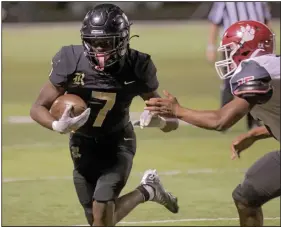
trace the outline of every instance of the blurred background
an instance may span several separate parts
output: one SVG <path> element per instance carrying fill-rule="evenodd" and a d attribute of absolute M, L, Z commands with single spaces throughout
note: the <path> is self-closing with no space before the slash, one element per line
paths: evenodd
<path fill-rule="evenodd" d="M 41 87 L 48 79 L 51 59 L 62 45 L 81 44 L 79 29 L 86 12 L 101 2 L 2 2 L 1 14 L 2 18 L 2 181 L 2 225 L 80 225 L 86 223 L 82 209 L 76 197 L 71 177 L 73 167 L 68 148 L 68 137 L 44 129 L 33 122 L 29 117 L 29 110 Z M 177 131 L 167 134 L 155 129 L 136 130 L 138 138 L 138 147 L 134 165 L 130 179 L 123 193 L 127 192 L 138 185 L 142 172 L 149 168 L 157 168 L 166 187 L 180 198 L 180 214 L 172 215 L 162 208 L 152 203 L 143 204 L 123 221 L 121 225 L 196 225 L 217 226 L 238 225 L 237 215 L 231 196 L 232 191 L 241 180 L 246 169 L 263 154 L 281 147 L 273 138 L 259 142 L 248 150 L 239 161 L 231 161 L 229 147 L 234 138 L 247 130 L 244 119 L 224 134 L 200 129 L 187 125 L 182 125 Z M 191 2 L 114 2 L 123 9 L 133 23 L 131 35 L 138 34 L 140 38 L 131 39 L 131 47 L 150 54 L 157 67 L 161 90 L 166 89 L 176 96 L 183 106 L 199 109 L 212 109 L 220 107 L 220 90 L 221 82 L 215 71 L 214 64 L 206 60 L 206 53 L 209 31 L 208 15 L 213 3 Z M 265 225 L 280 226 L 280 200 L 276 199 L 264 206 Z M 277 53 L 280 53 L 280 2 L 269 2 L 272 17 L 271 26 L 276 34 Z M 136 98 L 131 107 L 132 119 L 136 121 L 144 105 L 140 98 Z"/>
<path fill-rule="evenodd" d="M 90 9 L 101 2 L 93 2 L 89 1 L 85 2 L 40 2 L 19 2 L 15 1 L 11 2 L 5 1 L 7 2 L 2 2 L 2 21 L 7 22 L 53 22 L 76 21 L 80 21 L 82 19 L 89 9 Z M 212 2 L 161 2 L 157 1 L 147 2 L 144 1 L 140 2 L 136 1 L 132 2 L 127 1 L 123 2 L 114 1 L 116 5 L 120 6 L 126 13 L 131 20 L 188 20 L 186 19 L 195 20 L 206 19 L 209 11 L 212 5 Z M 280 18 L 280 2 L 269 2 L 271 13 L 273 18 Z"/>

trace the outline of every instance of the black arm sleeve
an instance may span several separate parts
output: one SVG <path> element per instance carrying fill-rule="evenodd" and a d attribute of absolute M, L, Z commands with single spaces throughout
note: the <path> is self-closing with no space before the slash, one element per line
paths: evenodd
<path fill-rule="evenodd" d="M 250 60 L 251 61 L 242 62 L 240 70 L 239 68 L 237 73 L 235 73 L 230 82 L 231 88 L 233 95 L 234 95 L 247 100 L 250 103 L 254 105 L 257 104 L 261 104 L 265 103 L 271 98 L 273 90 L 270 84 L 271 79 L 270 75 L 265 68 L 259 65 L 256 61 Z"/>
<path fill-rule="evenodd" d="M 58 86 L 65 87 L 65 86 L 67 82 L 67 76 L 71 74 L 75 71 L 76 66 L 74 58 L 71 53 L 74 53 L 67 47 L 62 47 L 59 52 L 56 53 L 52 60 L 52 68 L 50 73 L 49 78 L 51 82 L 54 86 Z"/>

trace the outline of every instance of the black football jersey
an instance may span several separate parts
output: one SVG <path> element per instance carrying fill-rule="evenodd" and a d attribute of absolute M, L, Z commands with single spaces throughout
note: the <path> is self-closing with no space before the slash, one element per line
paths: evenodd
<path fill-rule="evenodd" d="M 84 50 L 82 45 L 63 46 L 58 53 L 52 58 L 52 70 L 49 77 L 52 85 L 64 87 L 67 93 L 78 95 L 84 100 L 91 109 L 91 113 L 89 119 L 86 124 L 77 131 L 90 136 L 101 133 L 106 134 L 116 130 L 124 128 L 129 122 L 129 108 L 133 98 L 141 94 L 155 91 L 158 87 L 159 83 L 156 76 L 156 68 L 149 55 L 130 48 L 119 69 L 111 72 L 112 73 L 101 72 L 94 69 L 84 54 Z"/>

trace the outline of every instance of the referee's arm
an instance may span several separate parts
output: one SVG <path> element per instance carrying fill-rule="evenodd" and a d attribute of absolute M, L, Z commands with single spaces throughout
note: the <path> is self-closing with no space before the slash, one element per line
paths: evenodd
<path fill-rule="evenodd" d="M 217 2 L 213 3 L 212 7 L 208 16 L 208 19 L 210 23 L 208 40 L 206 53 L 206 57 L 209 62 L 213 62 L 216 60 L 217 50 L 217 45 L 216 45 L 220 27 L 222 25 L 223 21 L 223 16 L 225 7 L 225 3 L 223 2 Z"/>

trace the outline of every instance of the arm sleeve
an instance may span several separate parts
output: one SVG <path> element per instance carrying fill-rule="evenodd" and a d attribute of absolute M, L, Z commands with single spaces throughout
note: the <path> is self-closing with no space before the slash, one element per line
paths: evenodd
<path fill-rule="evenodd" d="M 64 47 L 62 47 L 55 55 L 52 59 L 51 65 L 52 63 L 52 68 L 50 73 L 49 78 L 51 82 L 54 86 L 58 86 L 65 87 L 65 86 L 67 82 L 67 76 L 73 73 L 75 69 L 75 65 L 73 61 L 72 63 L 70 60 L 71 59 L 67 54 L 66 48 Z"/>
<path fill-rule="evenodd" d="M 212 5 L 211 9 L 208 15 L 208 20 L 214 24 L 219 25 L 221 25 L 223 22 L 223 18 L 225 7 L 225 3 L 223 2 L 214 2 Z"/>
<path fill-rule="evenodd" d="M 230 81 L 231 90 L 234 95 L 245 99 L 252 104 L 262 104 L 266 102 L 271 98 L 272 94 L 272 88 L 270 84 L 271 77 L 267 70 L 263 67 L 259 65 L 256 61 L 251 60 L 249 61 L 242 62 Z"/>

